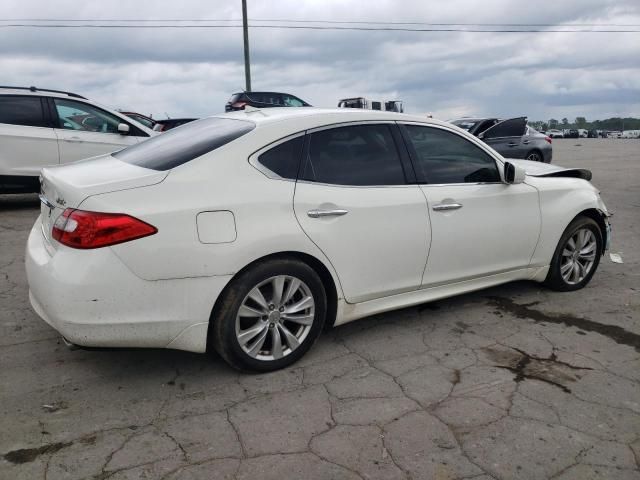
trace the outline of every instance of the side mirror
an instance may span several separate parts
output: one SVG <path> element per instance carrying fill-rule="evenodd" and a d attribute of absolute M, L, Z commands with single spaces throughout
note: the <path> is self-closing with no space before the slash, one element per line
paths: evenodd
<path fill-rule="evenodd" d="M 504 181 L 509 184 L 516 184 L 523 183 L 526 177 L 526 173 L 524 169 L 509 162 L 505 162 L 504 167 Z"/>
<path fill-rule="evenodd" d="M 117 129 L 120 134 L 125 135 L 129 134 L 130 130 L 130 128 L 128 124 L 123 123 L 119 123 Z"/>

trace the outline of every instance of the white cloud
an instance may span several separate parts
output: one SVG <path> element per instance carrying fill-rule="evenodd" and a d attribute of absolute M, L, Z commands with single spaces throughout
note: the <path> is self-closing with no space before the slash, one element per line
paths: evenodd
<path fill-rule="evenodd" d="M 541 34 L 366 32 L 251 29 L 253 88 L 290 91 L 317 106 L 335 106 L 339 98 L 362 95 L 380 99 L 401 98 L 408 112 L 432 112 L 443 119 L 463 115 L 524 115 L 535 118 L 586 116 L 591 119 L 640 113 L 640 34 L 545 33 Z M 165 112 L 172 116 L 203 116 L 221 111 L 230 94 L 244 86 L 241 29 L 206 30 L 202 29 L 0 29 L 0 61 L 4 83 L 72 90 L 106 104 L 163 117 Z M 578 0 L 536 2 L 452 0 L 440 2 L 378 0 L 268 1 L 249 0 L 249 17 L 312 20 L 342 20 L 505 23 L 640 24 L 640 4 L 635 0 Z M 240 18 L 240 2 L 184 0 L 180 2 L 135 1 L 85 2 L 62 0 L 56 2 L 3 0 L 3 18 L 228 18 Z"/>

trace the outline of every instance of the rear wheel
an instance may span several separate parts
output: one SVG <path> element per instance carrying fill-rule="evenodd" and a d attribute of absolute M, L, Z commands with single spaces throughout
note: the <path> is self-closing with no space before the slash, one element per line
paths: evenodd
<path fill-rule="evenodd" d="M 304 263 L 294 260 L 278 259 L 264 262 L 251 268 L 234 279 L 225 292 L 220 304 L 216 309 L 211 330 L 213 347 L 232 366 L 239 369 L 265 372 L 283 368 L 295 362 L 306 353 L 318 337 L 323 326 L 326 314 L 326 296 L 322 282 L 313 269 Z"/>
<path fill-rule="evenodd" d="M 527 154 L 526 159 L 531 161 L 542 162 L 543 158 L 540 152 L 536 150 L 533 150 Z"/>
<path fill-rule="evenodd" d="M 602 234 L 598 225 L 593 219 L 581 216 L 572 221 L 563 234 L 554 254 L 545 283 L 550 288 L 560 291 L 571 291 L 583 288 L 592 278 L 599 264 L 603 246 Z"/>

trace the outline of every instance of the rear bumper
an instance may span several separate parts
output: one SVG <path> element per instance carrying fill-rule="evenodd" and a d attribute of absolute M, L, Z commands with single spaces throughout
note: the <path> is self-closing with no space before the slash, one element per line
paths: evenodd
<path fill-rule="evenodd" d="M 206 337 L 209 317 L 215 300 L 230 278 L 225 276 L 146 281 L 133 274 L 109 248 L 90 250 L 76 250 L 62 246 L 51 255 L 46 251 L 39 217 L 29 236 L 25 258 L 30 302 L 36 313 L 70 342 L 78 345 L 92 347 L 166 347 L 198 352 L 206 351 Z"/>

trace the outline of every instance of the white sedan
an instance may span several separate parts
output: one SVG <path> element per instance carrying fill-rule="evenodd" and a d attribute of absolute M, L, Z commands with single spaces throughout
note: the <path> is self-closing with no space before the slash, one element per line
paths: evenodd
<path fill-rule="evenodd" d="M 108 156 L 42 170 L 41 213 L 28 238 L 26 261 L 31 303 L 36 312 L 71 343 L 84 346 L 125 347 L 163 347 L 199 352 L 215 349 L 228 363 L 242 370 L 269 371 L 291 364 L 307 352 L 326 325 L 336 325 L 374 314 L 517 280 L 534 280 L 560 291 L 578 290 L 589 282 L 609 241 L 608 213 L 587 171 L 519 160 L 506 160 L 480 140 L 451 124 L 421 117 L 376 111 L 273 108 L 230 113 L 199 120 Z"/>

